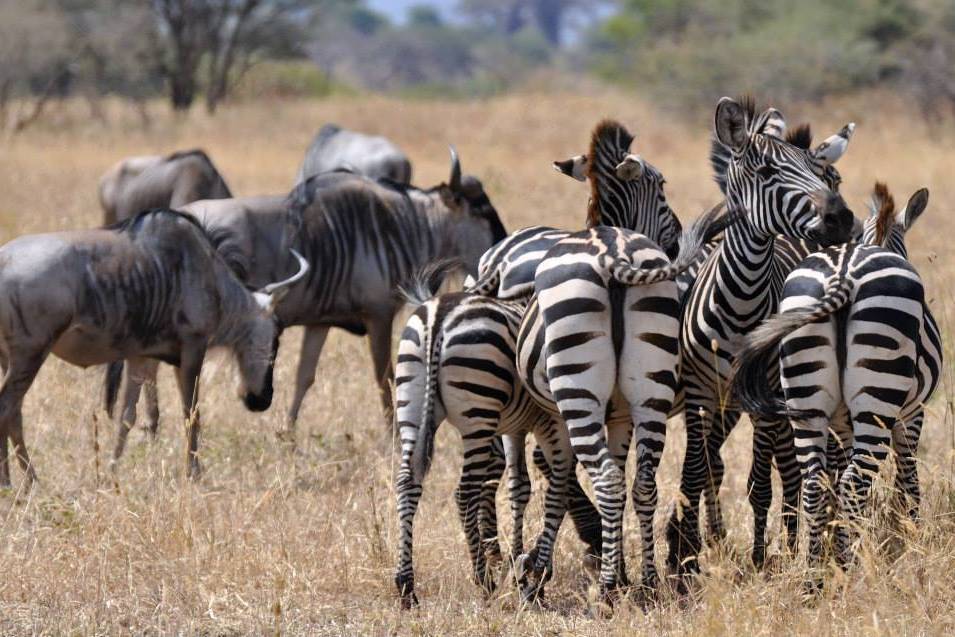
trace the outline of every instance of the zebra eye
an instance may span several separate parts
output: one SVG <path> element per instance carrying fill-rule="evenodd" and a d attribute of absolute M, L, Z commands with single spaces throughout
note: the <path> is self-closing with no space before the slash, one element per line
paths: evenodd
<path fill-rule="evenodd" d="M 757 173 L 764 178 L 769 178 L 777 174 L 778 170 L 774 165 L 770 163 L 766 163 L 757 169 Z"/>

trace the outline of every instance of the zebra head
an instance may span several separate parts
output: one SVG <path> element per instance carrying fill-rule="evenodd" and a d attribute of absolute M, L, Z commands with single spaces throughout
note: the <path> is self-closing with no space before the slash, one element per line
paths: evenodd
<path fill-rule="evenodd" d="M 596 125 L 592 135 L 589 153 L 553 163 L 556 170 L 581 181 L 589 179 L 591 187 L 587 221 L 588 227 L 603 225 L 630 229 L 645 235 L 662 247 L 672 259 L 679 250 L 678 241 L 682 231 L 680 221 L 668 204 L 664 190 L 665 179 L 657 169 L 644 159 L 630 150 L 634 137 L 621 123 L 605 119 Z"/>
<path fill-rule="evenodd" d="M 717 142 L 730 151 L 725 160 L 725 193 L 730 207 L 746 211 L 749 224 L 759 233 L 806 239 L 825 245 L 846 242 L 851 237 L 854 217 L 837 191 L 839 176 L 831 166 L 844 152 L 853 129 L 851 125 L 846 127 L 840 142 L 831 138 L 812 151 L 785 140 L 786 125 L 784 117 L 777 109 L 771 108 L 757 114 L 753 100 L 745 99 L 742 104 L 725 96 L 718 103 L 715 116 L 715 130 Z M 711 157 L 718 170 L 717 160 Z"/>
<path fill-rule="evenodd" d="M 865 223 L 862 238 L 864 244 L 880 246 L 907 258 L 907 251 L 904 236 L 924 211 L 928 202 L 929 192 L 927 188 L 920 189 L 913 194 L 904 208 L 896 215 L 894 199 L 884 183 L 876 182 L 869 206 L 870 214 Z"/>

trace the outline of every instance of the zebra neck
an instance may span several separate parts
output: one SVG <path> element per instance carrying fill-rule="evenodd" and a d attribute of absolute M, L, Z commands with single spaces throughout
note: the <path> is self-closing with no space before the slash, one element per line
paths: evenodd
<path fill-rule="evenodd" d="M 730 326 L 734 332 L 741 333 L 747 331 L 774 311 L 778 296 L 773 283 L 775 235 L 765 233 L 755 228 L 746 218 L 727 229 L 715 264 L 716 270 L 711 294 L 715 294 Z"/>

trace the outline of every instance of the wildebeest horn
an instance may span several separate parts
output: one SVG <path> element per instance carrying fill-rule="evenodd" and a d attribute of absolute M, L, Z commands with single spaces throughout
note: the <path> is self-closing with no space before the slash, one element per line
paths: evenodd
<path fill-rule="evenodd" d="M 449 184 L 450 189 L 454 192 L 458 192 L 461 188 L 461 170 L 460 163 L 457 152 L 453 145 L 449 145 L 451 160 L 451 172 Z"/>
<path fill-rule="evenodd" d="M 291 286 L 303 278 L 308 273 L 310 266 L 306 259 L 300 253 L 294 249 L 289 249 L 299 263 L 299 270 L 293 275 L 287 279 L 269 284 L 262 288 L 259 292 L 277 299 L 284 295 L 283 290 L 287 290 Z"/>

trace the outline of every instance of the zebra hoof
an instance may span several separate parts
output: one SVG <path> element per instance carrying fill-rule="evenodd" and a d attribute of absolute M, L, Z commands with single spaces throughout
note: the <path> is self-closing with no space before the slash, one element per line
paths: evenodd
<path fill-rule="evenodd" d="M 414 581 L 413 576 L 395 576 L 395 583 L 398 589 L 400 605 L 403 610 L 409 610 L 419 605 L 419 602 L 414 591 Z"/>
<path fill-rule="evenodd" d="M 582 559 L 582 565 L 585 570 L 592 572 L 599 572 L 601 565 L 601 559 L 598 554 L 590 553 L 586 553 Z"/>

